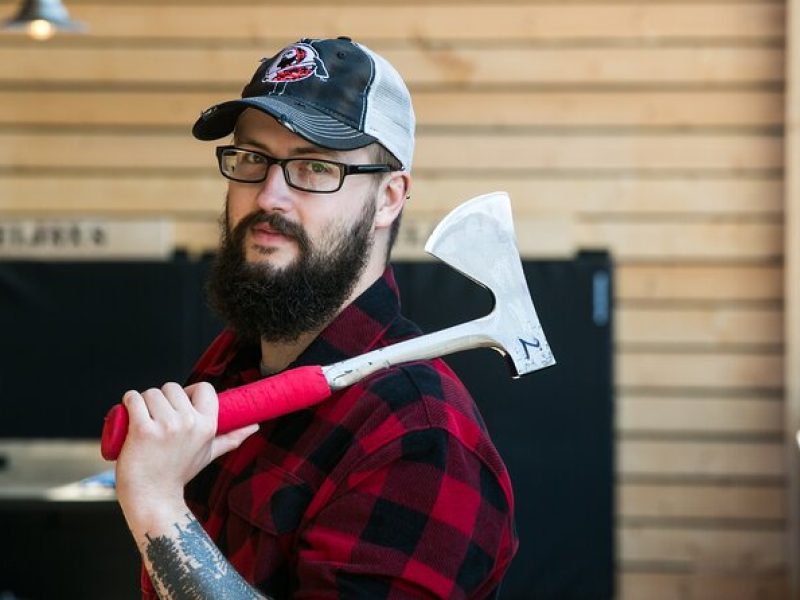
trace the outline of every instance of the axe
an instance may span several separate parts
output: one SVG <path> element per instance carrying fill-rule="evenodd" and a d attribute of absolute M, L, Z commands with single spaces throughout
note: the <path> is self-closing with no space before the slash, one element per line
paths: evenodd
<path fill-rule="evenodd" d="M 555 361 L 540 324 L 525 279 L 516 243 L 509 197 L 505 192 L 496 192 L 473 198 L 454 209 L 436 227 L 425 245 L 425 250 L 492 292 L 495 302 L 493 310 L 486 316 L 442 330 L 414 338 L 326 366 L 303 366 L 220 393 L 217 432 L 222 434 L 247 425 L 278 417 L 320 403 L 336 391 L 348 387 L 381 369 L 405 362 L 434 358 L 473 348 L 491 347 L 505 356 L 513 378 L 553 365 Z M 111 408 L 105 419 L 101 440 L 101 455 L 107 460 L 116 460 L 128 430 L 128 414 L 123 404 Z"/>

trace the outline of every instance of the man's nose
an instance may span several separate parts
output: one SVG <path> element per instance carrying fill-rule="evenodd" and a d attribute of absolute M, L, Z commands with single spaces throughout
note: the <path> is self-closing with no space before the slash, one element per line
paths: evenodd
<path fill-rule="evenodd" d="M 291 205 L 291 190 L 286 181 L 281 165 L 277 164 L 273 164 L 268 167 L 266 179 L 261 184 L 257 198 L 257 203 L 262 210 L 267 211 L 287 212 Z"/>

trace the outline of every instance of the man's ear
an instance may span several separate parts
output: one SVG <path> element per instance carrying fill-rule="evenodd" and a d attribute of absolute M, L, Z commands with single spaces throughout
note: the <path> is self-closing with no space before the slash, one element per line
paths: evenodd
<path fill-rule="evenodd" d="M 402 210 L 406 201 L 410 195 L 411 177 L 407 171 L 397 171 L 392 173 L 387 180 L 382 183 L 378 194 L 375 220 L 375 225 L 376 229 L 385 228 L 390 227 Z"/>

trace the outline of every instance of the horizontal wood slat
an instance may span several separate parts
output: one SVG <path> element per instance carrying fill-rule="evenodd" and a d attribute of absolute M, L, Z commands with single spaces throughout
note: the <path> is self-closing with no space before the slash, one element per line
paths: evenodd
<path fill-rule="evenodd" d="M 637 527 L 622 526 L 618 538 L 620 546 L 619 553 L 623 563 L 629 561 L 655 563 L 661 562 L 687 566 L 692 565 L 694 571 L 711 570 L 731 570 L 738 569 L 748 572 L 767 572 L 786 567 L 783 548 L 785 535 L 784 531 L 732 530 L 698 530 L 694 529 Z"/>
<path fill-rule="evenodd" d="M 706 484 L 693 486 L 679 485 L 624 483 L 618 485 L 617 506 L 617 515 L 623 519 L 736 519 L 750 521 L 762 520 L 769 521 L 783 521 L 786 517 L 786 489 L 781 486 L 743 486 Z"/>
<path fill-rule="evenodd" d="M 667 171 L 680 170 L 689 172 L 706 169 L 734 172 L 742 170 L 782 168 L 782 139 L 767 135 L 695 135 L 675 134 L 653 135 L 571 135 L 567 136 L 524 134 L 453 134 L 424 132 L 418 136 L 415 154 L 415 164 L 426 169 L 470 171 L 477 169 L 511 172 L 518 170 L 576 170 Z M 194 168 L 214 172 L 213 143 L 199 143 L 188 135 L 98 133 L 93 135 L 0 132 L 0 164 L 16 167 L 53 166 L 65 167 L 163 169 Z"/>
<path fill-rule="evenodd" d="M 777 442 L 753 442 L 747 443 L 704 441 L 700 442 L 682 441 L 650 441 L 622 439 L 618 441 L 618 473 L 625 477 L 648 475 L 675 476 L 754 477 L 781 477 L 784 472 L 784 449 L 782 444 Z"/>
<path fill-rule="evenodd" d="M 650 84 L 775 84 L 784 80 L 783 48 L 747 46 L 678 48 L 645 46 L 598 49 L 594 48 L 446 48 L 387 48 L 381 52 L 403 75 L 409 86 L 468 86 L 502 85 L 517 87 L 527 84 L 611 85 Z M 21 44 L 17 47 L 0 46 L 0 81 L 45 84 L 76 82 L 86 83 L 239 86 L 248 81 L 264 52 L 258 43 L 247 49 L 207 48 L 101 48 Z"/>
<path fill-rule="evenodd" d="M 442 215 L 473 196 L 501 189 L 509 193 L 516 218 L 563 215 L 578 219 L 586 216 L 607 217 L 614 215 L 661 217 L 675 215 L 690 215 L 695 218 L 701 215 L 750 216 L 778 218 L 782 215 L 782 182 L 778 179 L 637 179 L 630 177 L 607 179 L 586 179 L 526 177 L 449 177 L 422 173 L 414 174 L 411 201 L 406 204 L 406 214 Z M 203 175 L 150 174 L 146 177 L 119 174 L 113 175 L 24 176 L 0 175 L 0 211 L 62 212 L 100 211 L 111 213 L 132 211 L 177 214 L 188 212 L 216 215 L 225 189 L 225 180 L 214 171 Z"/>
<path fill-rule="evenodd" d="M 719 573 L 709 568 L 710 573 L 676 573 L 623 571 L 618 580 L 618 597 L 622 600 L 754 600 L 786 600 L 789 596 L 786 572 L 756 573 L 741 570 Z"/>
<path fill-rule="evenodd" d="M 730 352 L 716 351 L 712 353 L 627 351 L 623 350 L 617 353 L 616 384 L 623 387 L 696 388 L 735 390 L 780 390 L 783 382 L 783 361 L 781 354 L 769 354 L 765 352 Z"/>
<path fill-rule="evenodd" d="M 736 345 L 761 344 L 778 345 L 783 341 L 783 319 L 782 310 L 777 309 L 733 308 L 724 306 L 704 309 L 680 310 L 673 309 L 624 307 L 617 312 L 616 341 L 622 344 L 713 344 Z"/>
<path fill-rule="evenodd" d="M 782 297 L 782 268 L 778 265 L 738 265 L 714 266 L 683 264 L 641 265 L 619 265 L 615 273 L 616 299 L 623 301 L 647 302 L 702 301 L 776 301 Z"/>
<path fill-rule="evenodd" d="M 546 128 L 563 127 L 781 127 L 783 118 L 783 95 L 774 91 L 727 90 L 723 91 L 607 91 L 603 92 L 474 90 L 457 92 L 418 90 L 412 95 L 418 126 L 456 126 L 468 128 L 479 126 L 538 127 Z M 47 92 L 40 91 L 0 90 L 0 124 L 131 126 L 169 126 L 187 131 L 202 110 L 217 102 L 236 97 L 241 93 L 241 85 L 231 85 L 230 89 L 205 92 L 168 91 L 164 92 L 125 90 L 113 92 L 100 89 Z"/>
<path fill-rule="evenodd" d="M 458 27 L 453 27 L 453 6 L 449 3 L 386 5 L 350 2 L 310 6 L 284 3 L 215 6 L 198 4 L 190 10 L 180 5 L 161 5 L 111 6 L 73 3 L 72 15 L 91 24 L 90 36 L 101 38 L 112 37 L 198 39 L 276 39 L 289 41 L 303 36 L 330 37 L 346 32 L 356 40 L 382 41 L 435 40 L 443 42 L 464 40 L 495 41 L 501 31 L 504 40 L 587 40 L 641 37 L 646 38 L 755 39 L 783 36 L 784 9 L 780 4 L 748 4 L 732 5 L 722 12 L 716 5 L 624 4 L 543 4 L 511 2 L 490 3 L 484 2 L 465 3 L 458 8 Z"/>
<path fill-rule="evenodd" d="M 495 136 L 491 135 L 453 135 L 425 133 L 419 136 L 415 154 L 415 164 L 444 169 L 463 168 L 465 163 L 487 169 L 533 169 L 556 170 L 568 169 L 629 170 L 682 170 L 691 171 L 707 169 L 728 171 L 781 168 L 783 159 L 782 141 L 779 137 L 759 134 L 703 135 L 670 134 L 656 135 L 547 135 L 523 134 Z"/>
<path fill-rule="evenodd" d="M 622 433 L 632 433 L 651 432 L 692 435 L 723 434 L 756 434 L 781 435 L 783 430 L 783 403 L 759 397 L 754 398 L 724 397 L 701 397 L 689 398 L 677 395 L 666 398 L 624 394 L 617 397 L 616 408 L 617 430 Z"/>
<path fill-rule="evenodd" d="M 155 177 L 120 175 L 82 176 L 78 175 L 60 176 L 0 176 L 0 211 L 7 214 L 24 214 L 33 216 L 94 214 L 123 215 L 131 213 L 146 215 L 157 214 L 166 215 L 197 214 L 212 220 L 223 208 L 226 186 L 224 178 L 215 172 L 192 176 L 167 174 Z"/>
<path fill-rule="evenodd" d="M 609 248 L 619 260 L 642 260 L 665 261 L 681 259 L 692 260 L 766 260 L 782 256 L 782 225 L 769 223 L 725 223 L 705 222 L 697 223 L 607 222 L 603 223 L 581 223 L 576 226 L 576 237 L 580 247 L 592 247 Z"/>
<path fill-rule="evenodd" d="M 723 91 L 701 90 L 689 92 L 677 91 L 583 91 L 579 92 L 559 91 L 519 91 L 515 93 L 472 90 L 468 92 L 452 93 L 418 90 L 414 94 L 413 98 L 420 125 L 437 124 L 467 126 L 484 123 L 496 125 L 557 127 L 566 126 L 613 127 L 617 126 L 704 127 L 782 126 L 782 94 L 766 90 L 729 90 Z"/>

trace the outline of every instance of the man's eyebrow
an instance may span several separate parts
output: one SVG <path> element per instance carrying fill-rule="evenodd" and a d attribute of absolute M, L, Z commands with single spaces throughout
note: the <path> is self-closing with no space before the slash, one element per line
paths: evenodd
<path fill-rule="evenodd" d="M 246 137 L 242 137 L 234 136 L 233 143 L 235 145 L 243 145 L 252 146 L 257 148 L 267 154 L 271 154 L 270 149 L 264 144 L 252 139 Z"/>

